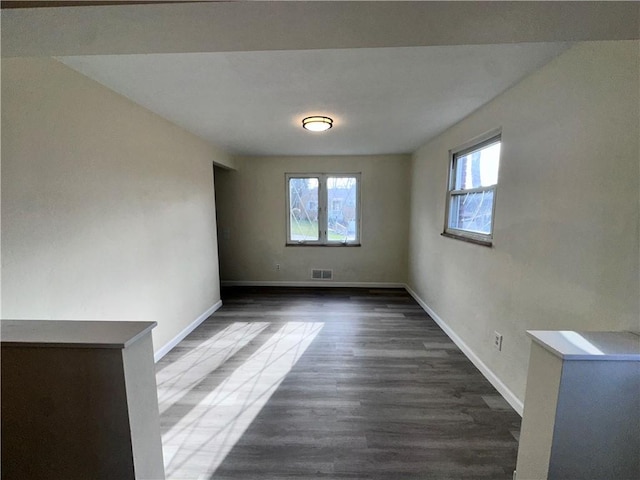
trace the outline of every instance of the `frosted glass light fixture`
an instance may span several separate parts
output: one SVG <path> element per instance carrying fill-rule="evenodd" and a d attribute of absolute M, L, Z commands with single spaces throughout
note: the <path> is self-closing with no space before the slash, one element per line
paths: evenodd
<path fill-rule="evenodd" d="M 302 119 L 302 127 L 310 131 L 317 132 L 326 131 L 332 127 L 333 121 L 331 118 L 323 116 L 312 116 Z"/>

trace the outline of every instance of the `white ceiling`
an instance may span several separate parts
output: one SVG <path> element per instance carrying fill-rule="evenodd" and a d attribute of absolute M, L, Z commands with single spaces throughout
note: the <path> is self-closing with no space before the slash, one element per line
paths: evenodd
<path fill-rule="evenodd" d="M 396 153 L 410 152 L 502 92 L 577 41 L 639 38 L 640 2 L 323 2 L 219 2 L 11 9 L 2 9 L 2 56 L 55 56 L 64 63 L 232 153 L 255 155 L 308 155 Z M 335 127 L 322 135 L 301 130 L 300 119 L 309 114 L 324 114 L 335 118 Z"/>
<path fill-rule="evenodd" d="M 59 58 L 62 62 L 141 105 L 234 154 L 249 155 L 338 155 L 409 153 L 470 113 L 567 48 L 565 43 L 537 43 L 529 44 L 419 47 L 327 50 L 76 56 Z M 301 128 L 301 119 L 312 114 L 326 115 L 334 119 L 334 127 L 325 133 L 311 133 Z"/>

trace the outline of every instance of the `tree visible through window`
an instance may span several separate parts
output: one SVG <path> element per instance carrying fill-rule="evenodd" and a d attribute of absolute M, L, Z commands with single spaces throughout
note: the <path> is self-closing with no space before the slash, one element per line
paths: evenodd
<path fill-rule="evenodd" d="M 295 241 L 299 242 L 304 241 L 319 241 L 318 216 L 318 201 L 319 179 L 310 177 L 308 178 L 289 178 L 290 229 L 290 238 Z"/>
<path fill-rule="evenodd" d="M 359 182 L 360 174 L 286 174 L 287 190 L 287 244 L 318 244 L 323 245 L 358 244 L 360 240 L 359 231 Z"/>
<path fill-rule="evenodd" d="M 445 226 L 445 233 L 486 243 L 490 243 L 493 236 L 493 230 L 495 203 L 495 195 L 498 178 L 501 144 L 501 135 L 494 135 L 467 148 L 451 151 L 451 157 L 449 186 L 447 202 L 447 220 Z"/>

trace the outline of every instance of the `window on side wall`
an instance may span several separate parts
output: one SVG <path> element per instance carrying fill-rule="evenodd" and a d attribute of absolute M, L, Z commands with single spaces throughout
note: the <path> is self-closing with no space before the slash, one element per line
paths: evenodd
<path fill-rule="evenodd" d="M 498 176 L 501 146 L 501 132 L 493 132 L 471 143 L 450 151 L 450 163 L 445 226 L 443 235 L 473 242 L 488 246 L 492 246 L 495 215 L 496 188 L 498 183 Z"/>
<path fill-rule="evenodd" d="M 355 246 L 360 244 L 360 173 L 346 174 L 286 174 L 287 226 L 287 245 Z"/>

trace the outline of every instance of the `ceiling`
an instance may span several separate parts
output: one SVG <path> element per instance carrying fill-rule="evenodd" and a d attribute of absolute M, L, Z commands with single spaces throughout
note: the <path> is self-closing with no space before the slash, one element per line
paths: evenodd
<path fill-rule="evenodd" d="M 174 4 L 145 5 L 87 6 L 2 10 L 2 56 L 55 56 L 62 62 L 231 153 L 242 155 L 343 155 L 411 152 L 561 53 L 575 41 L 638 38 L 639 3 L 633 2 L 178 2 Z M 332 116 L 335 128 L 320 134 L 305 132 L 300 125 L 302 117 L 313 114 Z"/>
<path fill-rule="evenodd" d="M 566 48 L 566 44 L 534 44 L 322 50 L 61 57 L 64 63 L 203 138 L 234 154 L 247 155 L 345 155 L 399 153 L 413 152 L 428 139 L 454 124 Z M 301 119 L 314 113 L 334 118 L 334 127 L 325 133 L 311 133 L 301 128 Z"/>

